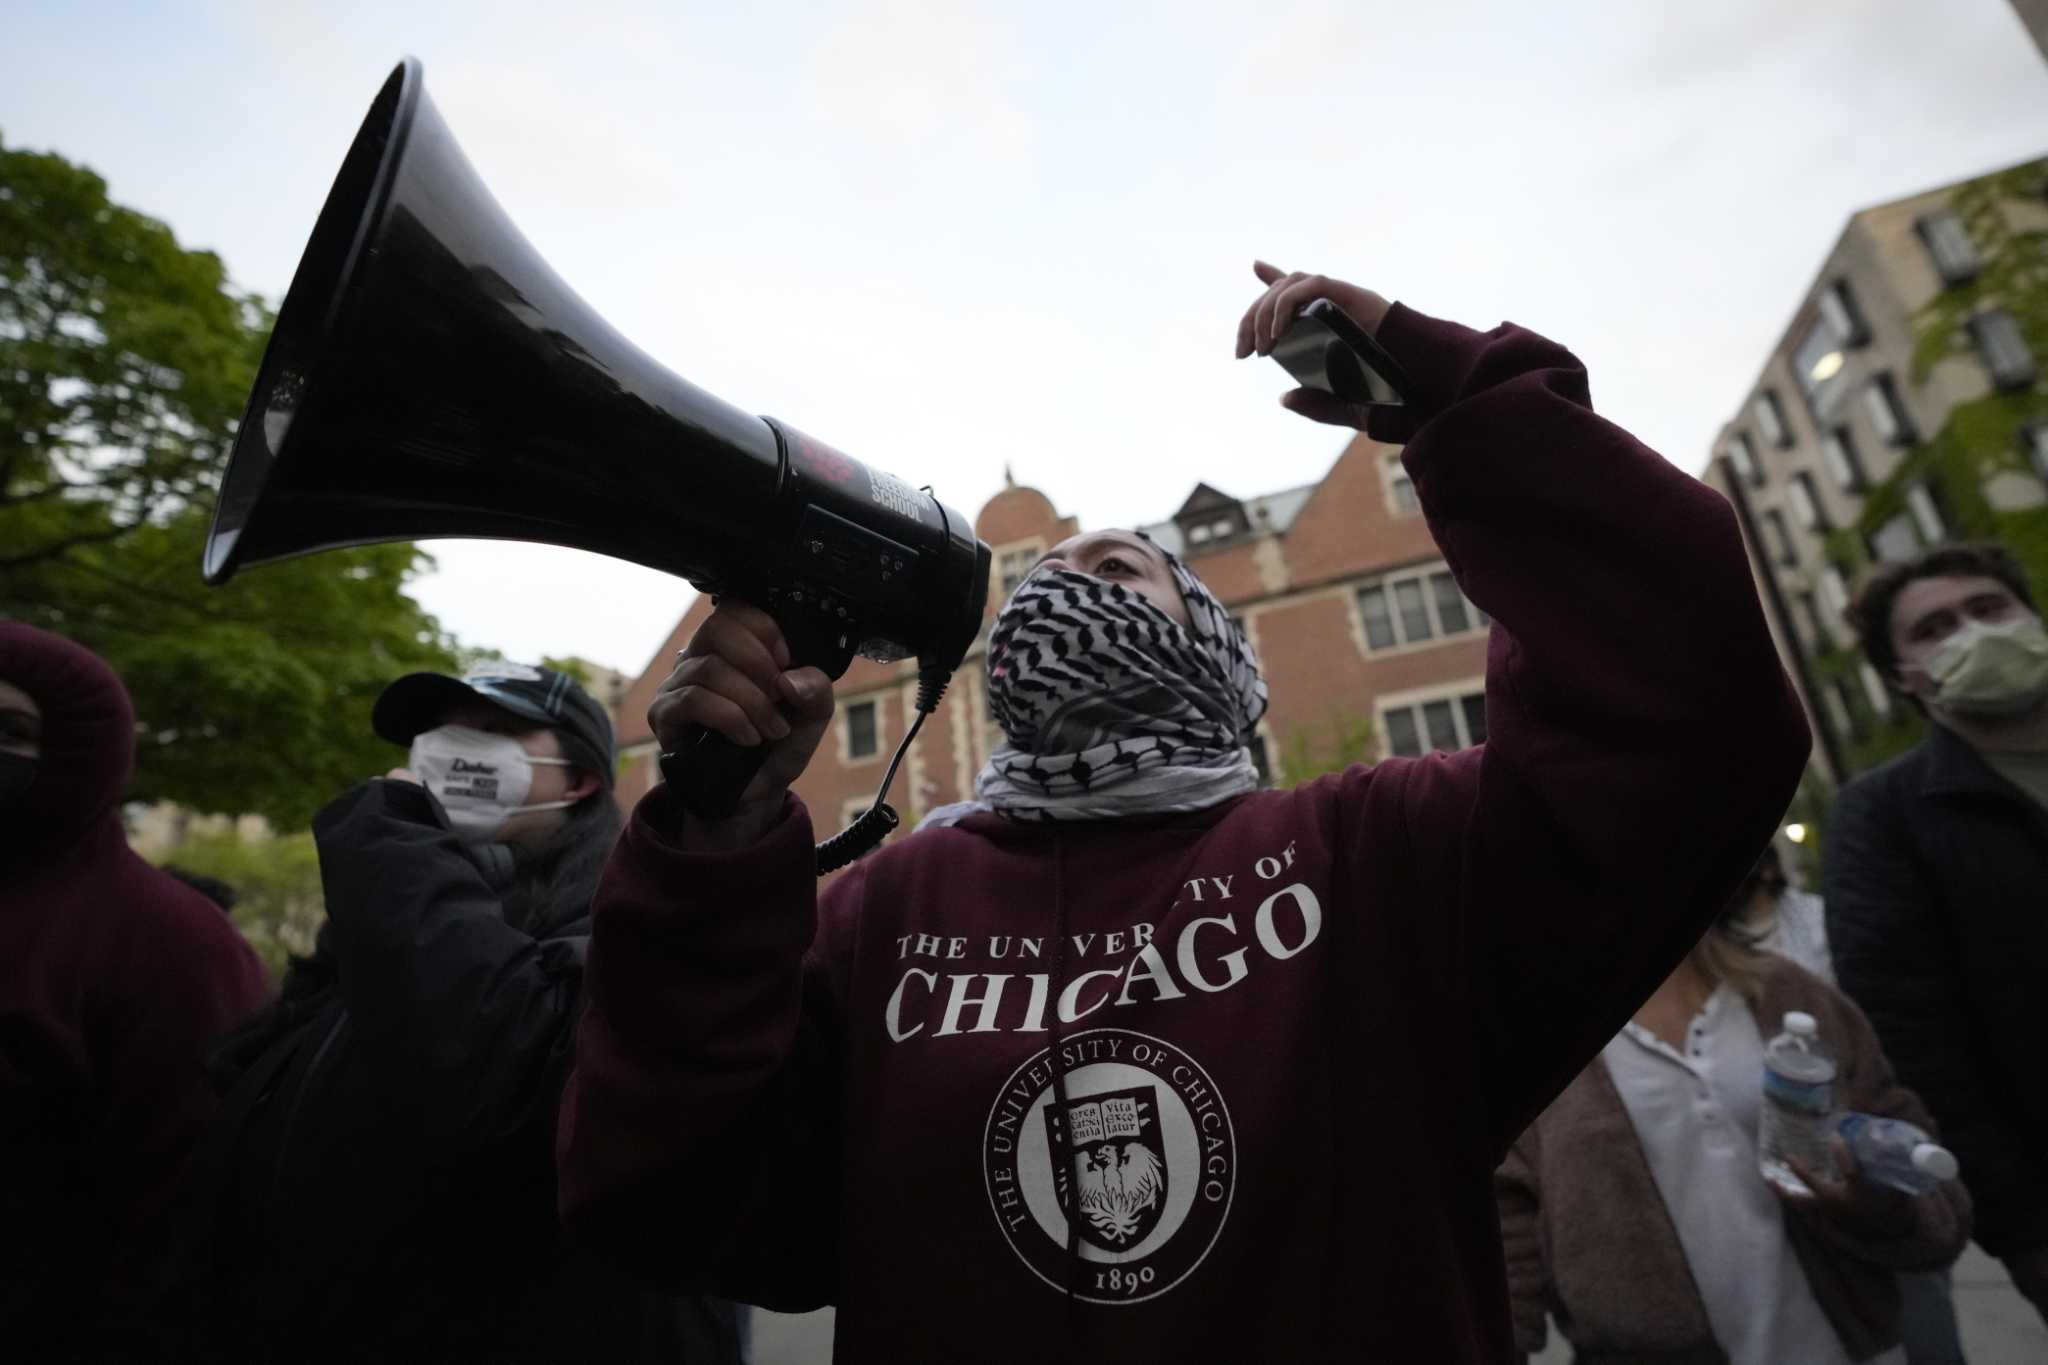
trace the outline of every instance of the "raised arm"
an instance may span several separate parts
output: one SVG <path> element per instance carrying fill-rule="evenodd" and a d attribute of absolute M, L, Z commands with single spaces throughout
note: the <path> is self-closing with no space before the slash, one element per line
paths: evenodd
<path fill-rule="evenodd" d="M 1565 348 L 1510 323 L 1484 333 L 1435 319 L 1338 281 L 1276 274 L 1252 319 L 1251 349 L 1265 349 L 1290 310 L 1328 295 L 1371 330 L 1413 383 L 1405 408 L 1349 409 L 1306 391 L 1289 396 L 1296 411 L 1406 444 L 1403 458 L 1436 541 L 1464 593 L 1493 619 L 1486 684 L 1487 743 L 1385 770 L 1404 784 L 1410 876 L 1439 945 L 1446 989 L 1462 995 L 1488 1108 L 1491 1161 L 1596 1052 L 1700 936 L 1768 841 L 1809 755 L 1809 734 L 1766 630 L 1736 522 L 1726 500 L 1593 412 L 1584 367 Z"/>
<path fill-rule="evenodd" d="M 772 619 L 731 603 L 709 617 L 649 713 L 657 736 L 672 741 L 691 721 L 706 724 L 740 743 L 769 742 L 774 750 L 732 818 L 712 825 L 687 817 L 663 786 L 641 801 L 610 862 L 597 897 L 586 1011 L 556 1139 L 563 1216 L 573 1236 L 643 1278 L 774 1307 L 799 1310 L 830 1302 L 835 1291 L 841 982 L 832 943 L 820 941 L 811 821 L 786 787 L 802 770 L 833 715 L 830 681 L 815 669 L 784 673 L 788 658 Z M 859 868 L 834 883 L 833 896 L 859 897 Z"/>

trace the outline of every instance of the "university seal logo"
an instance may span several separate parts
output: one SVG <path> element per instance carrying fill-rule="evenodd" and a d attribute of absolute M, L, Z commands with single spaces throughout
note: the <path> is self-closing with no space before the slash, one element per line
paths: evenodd
<path fill-rule="evenodd" d="M 983 1161 L 992 1211 L 1012 1248 L 1035 1275 L 1060 1293 L 1066 1292 L 1068 1231 L 1076 1227 L 1081 1262 L 1074 1291 L 1083 1300 L 1105 1304 L 1134 1303 L 1161 1295 L 1185 1280 L 1206 1258 L 1228 1218 L 1238 1158 L 1227 1108 L 1208 1073 L 1172 1043 L 1127 1030 L 1104 1028 L 1077 1033 L 1059 1045 L 1066 1084 L 1065 1104 L 1056 1096 L 1052 1050 L 1042 1050 L 1017 1067 L 1000 1089 L 985 1128 Z"/>

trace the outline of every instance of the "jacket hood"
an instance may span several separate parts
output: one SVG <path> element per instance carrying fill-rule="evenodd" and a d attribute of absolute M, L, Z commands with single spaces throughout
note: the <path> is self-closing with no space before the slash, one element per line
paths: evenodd
<path fill-rule="evenodd" d="M 70 846 L 84 833 L 112 816 L 131 776 L 135 747 L 134 711 L 127 692 L 112 668 L 96 655 L 63 637 L 16 622 L 0 622 L 0 678 L 27 692 L 42 712 L 42 755 L 24 807 L 13 828 L 19 848 L 42 854 L 40 861 Z"/>

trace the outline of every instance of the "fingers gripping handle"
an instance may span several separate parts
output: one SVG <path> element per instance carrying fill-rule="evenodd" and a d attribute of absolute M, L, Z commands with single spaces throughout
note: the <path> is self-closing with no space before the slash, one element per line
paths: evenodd
<path fill-rule="evenodd" d="M 704 820 L 723 820 L 734 814 L 747 787 L 769 757 L 770 744 L 741 745 L 698 723 L 688 724 L 675 748 L 662 752 L 659 765 L 663 778 L 692 816 Z M 854 647 L 848 632 L 807 622 L 793 613 L 776 617 L 790 651 L 791 668 L 815 666 L 836 680 L 851 663 Z"/>
<path fill-rule="evenodd" d="M 742 746 L 698 723 L 688 725 L 676 747 L 661 754 L 660 767 L 663 778 L 692 816 L 705 820 L 721 820 L 734 815 L 743 792 L 767 759 L 768 744 Z"/>

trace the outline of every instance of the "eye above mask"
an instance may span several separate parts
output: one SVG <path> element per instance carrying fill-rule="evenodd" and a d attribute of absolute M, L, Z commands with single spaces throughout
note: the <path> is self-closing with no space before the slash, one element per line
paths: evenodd
<path fill-rule="evenodd" d="M 574 766 L 568 759 L 537 757 L 528 753 L 515 737 L 451 724 L 420 733 L 412 742 L 409 765 L 425 787 L 440 801 L 457 836 L 468 843 L 492 842 L 514 815 L 562 809 L 575 805 L 570 799 L 527 804 L 533 784 L 535 765 Z"/>

